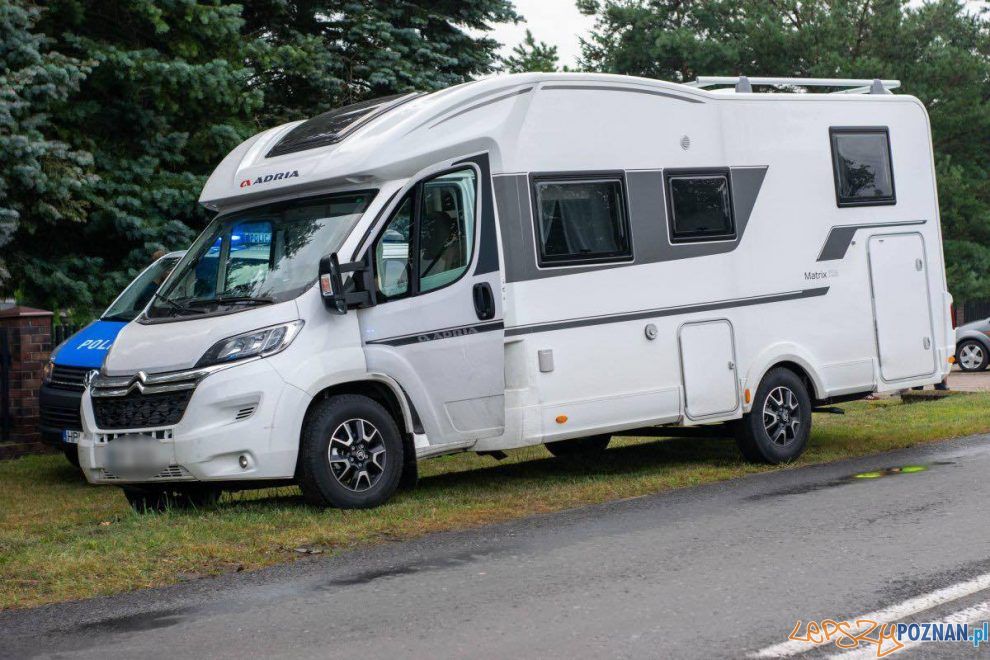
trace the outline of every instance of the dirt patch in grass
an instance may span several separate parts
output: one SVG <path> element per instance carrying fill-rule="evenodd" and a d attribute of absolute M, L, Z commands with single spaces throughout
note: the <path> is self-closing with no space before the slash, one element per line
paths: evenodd
<path fill-rule="evenodd" d="M 148 515 L 135 515 L 116 488 L 88 486 L 61 456 L 36 456 L 0 463 L 0 609 L 20 608 L 167 584 L 290 561 L 311 554 L 296 549 L 316 550 L 327 555 L 367 544 L 405 539 L 436 531 L 465 528 L 538 513 L 647 494 L 791 467 L 756 466 L 743 463 L 731 439 L 659 439 L 616 438 L 608 451 L 594 462 L 581 463 L 554 461 L 541 446 L 514 451 L 502 462 L 470 453 L 420 463 L 421 479 L 418 489 L 400 494 L 385 506 L 371 511 L 320 510 L 306 506 L 295 487 L 225 495 L 217 509 Z M 958 436 L 990 431 L 990 393 L 907 405 L 895 399 L 845 404 L 846 415 L 816 415 L 810 444 L 797 466 L 880 452 Z"/>

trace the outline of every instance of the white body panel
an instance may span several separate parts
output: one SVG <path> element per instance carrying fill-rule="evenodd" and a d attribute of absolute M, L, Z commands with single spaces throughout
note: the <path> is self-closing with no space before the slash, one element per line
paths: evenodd
<path fill-rule="evenodd" d="M 701 424 L 734 419 L 750 410 L 746 398 L 772 366 L 785 363 L 806 373 L 816 400 L 939 382 L 947 373 L 954 346 L 945 281 L 929 124 L 920 102 L 902 95 L 716 94 L 680 85 L 616 76 L 576 74 L 524 74 L 466 84 L 409 101 L 357 130 L 338 144 L 270 158 L 264 154 L 296 124 L 271 129 L 248 140 L 223 161 L 205 187 L 200 201 L 223 212 L 330 191 L 378 189 L 378 195 L 338 251 L 342 262 L 359 259 L 371 248 L 408 188 L 469 158 L 479 175 L 473 260 L 464 278 L 434 292 L 335 315 L 324 310 L 316 285 L 293 301 L 217 317 L 150 325 L 133 322 L 119 335 L 103 369 L 110 376 L 190 370 L 213 343 L 238 333 L 298 319 L 306 322 L 295 341 L 280 354 L 223 369 L 201 381 L 168 441 L 175 462 L 194 479 L 225 480 L 293 477 L 303 415 L 312 400 L 330 386 L 365 381 L 385 384 L 400 403 L 403 429 L 412 435 L 420 457 L 467 449 L 490 451 L 657 424 Z M 611 171 L 621 178 L 631 227 L 632 260 L 589 266 L 542 267 L 537 260 L 530 175 Z M 695 246 L 670 243 L 663 171 L 676 168 L 728 168 L 738 236 L 732 241 Z M 844 208 L 837 206 L 829 128 L 880 125 L 889 131 L 897 204 Z M 92 481 L 101 481 L 98 436 L 89 393 L 84 398 L 83 466 Z M 486 282 L 495 293 L 495 318 L 480 322 L 472 302 L 473 286 Z M 251 417 L 232 422 L 229 413 L 249 399 L 258 403 Z M 387 258 L 402 258 L 407 248 L 391 245 Z M 231 467 L 242 454 L 250 457 L 250 468 Z M 264 180 L 271 172 L 297 172 L 295 176 Z M 478 267 L 483 253 L 495 261 Z"/>

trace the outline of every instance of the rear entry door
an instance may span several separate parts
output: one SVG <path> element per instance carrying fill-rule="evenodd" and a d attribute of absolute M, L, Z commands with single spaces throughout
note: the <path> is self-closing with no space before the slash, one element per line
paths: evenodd
<path fill-rule="evenodd" d="M 727 319 L 684 324 L 679 331 L 679 339 L 685 394 L 685 407 L 688 418 L 695 420 L 730 413 L 736 410 L 739 404 L 737 373 L 735 362 L 733 330 Z"/>
<path fill-rule="evenodd" d="M 877 343 L 882 379 L 889 382 L 924 376 L 934 373 L 936 367 L 933 328 L 928 290 L 927 264 L 923 237 L 918 233 L 874 236 L 869 239 L 869 262 Z"/>

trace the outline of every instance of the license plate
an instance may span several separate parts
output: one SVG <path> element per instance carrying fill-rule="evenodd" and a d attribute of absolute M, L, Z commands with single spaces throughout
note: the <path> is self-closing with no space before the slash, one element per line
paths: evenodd
<path fill-rule="evenodd" d="M 127 480 L 144 480 L 152 478 L 168 467 L 169 461 L 165 455 L 168 451 L 157 439 L 149 435 L 135 434 L 124 436 L 119 436 L 105 445 L 105 464 L 106 468 L 120 478 Z"/>
<path fill-rule="evenodd" d="M 62 434 L 62 438 L 63 442 L 71 444 L 78 444 L 80 440 L 82 433 L 81 431 L 73 430 L 63 430 Z"/>

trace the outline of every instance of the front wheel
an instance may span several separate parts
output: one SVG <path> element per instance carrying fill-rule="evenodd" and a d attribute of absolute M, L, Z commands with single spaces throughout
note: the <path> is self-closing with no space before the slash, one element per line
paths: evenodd
<path fill-rule="evenodd" d="M 337 395 L 321 401 L 311 413 L 304 427 L 300 453 L 299 485 L 307 501 L 315 505 L 342 508 L 373 508 L 383 503 L 397 490 L 403 471 L 403 444 L 396 422 L 382 405 L 367 397 L 356 395 Z"/>
<path fill-rule="evenodd" d="M 78 449 L 76 445 L 72 444 L 63 444 L 62 451 L 67 461 L 76 468 L 80 468 L 80 464 L 78 454 Z"/>
<path fill-rule="evenodd" d="M 982 370 L 987 368 L 988 360 L 988 352 L 982 343 L 971 339 L 962 341 L 957 347 L 956 354 L 956 360 L 962 370 L 969 372 Z"/>
<path fill-rule="evenodd" d="M 784 368 L 775 368 L 766 374 L 757 390 L 752 409 L 739 421 L 736 435 L 739 448 L 746 459 L 752 462 L 777 464 L 795 460 L 803 452 L 809 436 L 812 420 L 810 397 L 805 383 L 791 370 Z"/>

